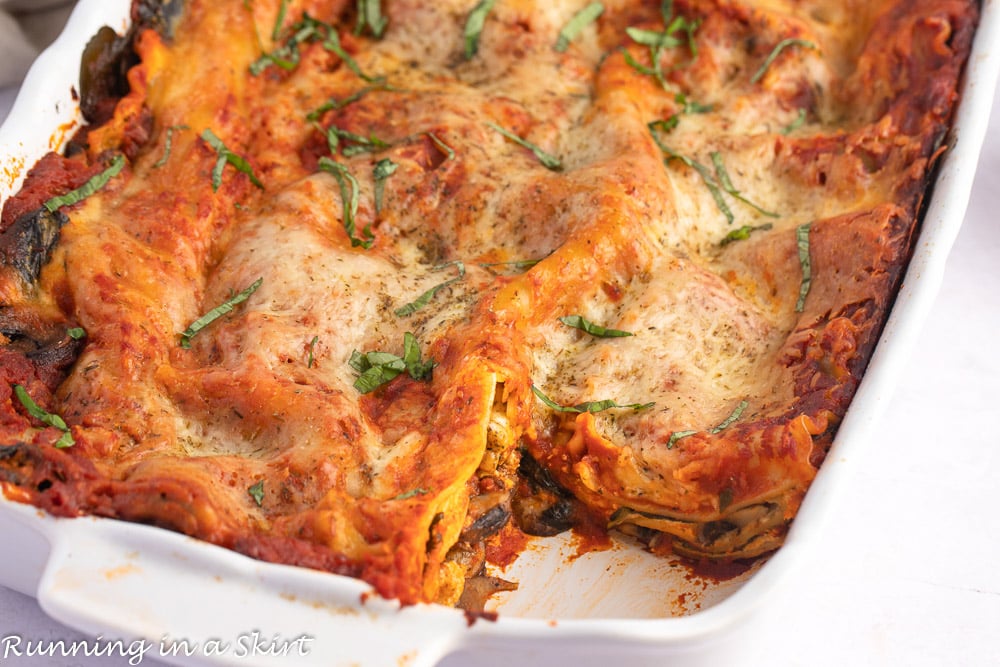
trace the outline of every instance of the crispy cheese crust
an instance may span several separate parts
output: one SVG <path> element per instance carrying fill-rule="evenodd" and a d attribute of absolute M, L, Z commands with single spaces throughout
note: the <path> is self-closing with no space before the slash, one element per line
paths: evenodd
<path fill-rule="evenodd" d="M 265 559 L 361 577 L 387 598 L 453 602 L 481 567 L 480 546 L 508 517 L 519 457 L 528 454 L 594 518 L 644 539 L 655 549 L 717 559 L 760 555 L 779 546 L 864 372 L 907 260 L 930 173 L 948 126 L 978 10 L 971 0 L 605 2 L 599 19 L 581 25 L 564 51 L 553 44 L 587 2 L 500 0 L 489 10 L 468 56 L 470 0 L 381 2 L 385 33 L 358 24 L 357 4 L 343 0 L 186 0 L 178 19 L 147 21 L 153 2 L 136 2 L 127 94 L 76 138 L 67 154 L 46 156 L 4 208 L 0 244 L 0 484 L 6 496 L 64 516 L 92 514 L 155 524 Z M 393 354 L 396 374 L 369 393 L 359 392 L 357 356 Z M 125 168 L 84 200 L 49 211 L 43 204 L 101 173 L 120 154 Z M 54 447 L 62 429 L 42 423 L 14 393 L 16 384 L 68 426 L 74 445 Z M 178 333 L 258 280 L 260 287 L 189 339 Z M 402 366 L 407 333 L 434 370 L 423 374 Z M 575 316 L 631 336 L 594 336 L 559 319 Z"/>

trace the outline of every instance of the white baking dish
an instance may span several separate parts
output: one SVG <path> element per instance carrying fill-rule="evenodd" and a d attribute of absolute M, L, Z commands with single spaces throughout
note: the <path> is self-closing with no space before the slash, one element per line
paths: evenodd
<path fill-rule="evenodd" d="M 785 547 L 754 572 L 722 583 L 691 576 L 688 570 L 627 546 L 574 559 L 573 543 L 562 536 L 538 542 L 506 574 L 520 583 L 520 591 L 498 601 L 499 620 L 471 623 L 460 611 L 425 605 L 404 609 L 370 596 L 363 582 L 289 567 L 264 564 L 188 538 L 149 527 L 101 519 L 56 519 L 0 498 L 0 583 L 38 598 L 46 612 L 66 624 L 97 636 L 143 639 L 147 657 L 187 664 L 214 664 L 419 665 L 459 665 L 627 664 L 730 665 L 753 656 L 755 623 L 767 620 L 768 605 L 808 553 L 872 426 L 884 408 L 901 365 L 906 363 L 941 280 L 945 260 L 962 220 L 1000 66 L 1000 22 L 993 2 L 988 2 L 976 41 L 958 118 L 909 271 L 882 340 L 831 453 L 807 497 Z M 83 0 L 59 41 L 37 61 L 0 136 L 0 198 L 15 190 L 26 167 L 63 140 L 79 125 L 70 88 L 76 85 L 76 64 L 85 41 L 104 23 L 122 29 L 130 0 Z M 171 640 L 186 640 L 194 650 L 189 657 L 181 644 L 174 655 L 162 655 Z M 278 641 L 278 646 L 254 645 L 254 639 Z M 277 647 L 285 655 L 266 655 Z"/>

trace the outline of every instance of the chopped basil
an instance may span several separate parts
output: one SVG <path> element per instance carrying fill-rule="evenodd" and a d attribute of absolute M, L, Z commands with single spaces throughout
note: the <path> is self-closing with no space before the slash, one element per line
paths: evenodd
<path fill-rule="evenodd" d="M 389 21 L 382 15 L 381 8 L 381 0 L 357 0 L 357 12 L 358 16 L 355 34 L 361 35 L 366 27 L 370 30 L 373 36 L 377 38 L 381 38 Z"/>
<path fill-rule="evenodd" d="M 375 152 L 389 147 L 388 143 L 374 136 L 365 137 L 332 125 L 326 129 L 326 137 L 331 153 L 336 153 L 338 149 L 346 157 L 368 152 Z M 343 147 L 340 142 L 347 142 Z"/>
<path fill-rule="evenodd" d="M 590 401 L 571 406 L 564 406 L 554 402 L 543 393 L 536 386 L 532 385 L 532 391 L 544 404 L 553 409 L 560 412 L 573 413 L 585 413 L 583 412 L 595 413 L 611 409 L 630 409 L 637 411 L 650 408 L 656 404 L 653 402 L 640 404 L 638 403 L 622 405 L 618 404 L 613 400 L 608 399 L 597 401 Z"/>
<path fill-rule="evenodd" d="M 75 327 L 67 329 L 67 334 L 70 338 L 75 340 L 79 340 L 83 339 L 86 335 L 86 331 L 81 327 Z"/>
<path fill-rule="evenodd" d="M 559 321 L 568 326 L 574 328 L 579 329 L 595 337 L 626 337 L 633 336 L 633 333 L 621 330 L 606 328 L 591 322 L 579 315 L 572 315 L 570 316 L 560 317 Z"/>
<path fill-rule="evenodd" d="M 265 188 L 254 174 L 250 165 L 245 158 L 233 152 L 209 129 L 205 129 L 200 137 L 215 150 L 218 157 L 212 172 L 212 181 L 213 191 L 217 191 L 221 185 L 223 170 L 227 164 L 232 165 L 239 172 L 247 175 L 252 183 L 261 190 Z"/>
<path fill-rule="evenodd" d="M 63 435 L 59 438 L 55 444 L 56 448 L 63 448 L 71 446 L 75 444 L 68 427 L 64 420 L 58 415 L 47 412 L 35 403 L 23 386 L 16 383 L 13 387 L 14 393 L 18 400 L 31 416 L 45 424 L 56 428 L 63 431 Z"/>
<path fill-rule="evenodd" d="M 292 70 L 300 63 L 300 44 L 321 41 L 323 48 L 337 55 L 350 70 L 365 81 L 372 82 L 380 81 L 380 77 L 373 77 L 365 74 L 355 60 L 343 48 L 340 42 L 338 33 L 335 27 L 304 14 L 301 20 L 290 26 L 289 36 L 284 44 L 271 52 L 263 55 L 250 65 L 250 73 L 256 76 L 272 65 L 288 71 Z"/>
<path fill-rule="evenodd" d="M 103 188 L 107 183 L 121 171 L 125 163 L 124 155 L 118 154 L 112 160 L 109 166 L 101 172 L 88 179 L 82 186 L 63 195 L 54 197 L 45 202 L 43 206 L 51 213 L 62 207 L 76 204 Z"/>
<path fill-rule="evenodd" d="M 715 170 L 714 174 L 707 166 L 690 157 L 677 152 L 667 146 L 657 132 L 666 132 L 673 127 L 667 121 L 659 120 L 648 124 L 651 135 L 658 146 L 667 156 L 665 163 L 676 158 L 698 173 L 712 196 L 717 206 L 726 218 L 729 224 L 733 223 L 735 217 L 723 195 L 723 190 L 735 198 L 766 216 L 776 218 L 780 216 L 776 213 L 765 210 L 745 197 L 733 185 L 726 170 L 720 154 L 716 151 L 711 152 L 711 156 Z"/>
<path fill-rule="evenodd" d="M 769 67 L 784 49 L 793 46 L 800 46 L 818 51 L 818 46 L 811 41 L 797 38 L 790 38 L 783 40 L 777 44 L 757 71 L 750 80 L 751 83 L 757 83 L 764 75 Z"/>
<path fill-rule="evenodd" d="M 254 501 L 258 507 L 262 507 L 264 496 L 264 480 L 260 480 L 247 489 L 248 494 Z"/>
<path fill-rule="evenodd" d="M 414 497 L 418 495 L 424 495 L 430 492 L 429 490 L 422 488 L 416 488 L 398 495 L 393 498 L 393 500 L 403 500 L 408 499 Z"/>
<path fill-rule="evenodd" d="M 812 277 L 810 247 L 810 235 L 811 223 L 806 223 L 797 227 L 796 232 L 799 259 L 802 275 L 799 293 L 795 308 L 795 312 L 803 312 L 806 299 L 811 287 Z"/>
<path fill-rule="evenodd" d="M 572 42 L 586 26 L 595 21 L 603 14 L 605 8 L 602 2 L 592 2 L 586 6 L 574 15 L 560 31 L 556 42 L 554 48 L 557 52 L 564 52 L 568 49 L 570 42 Z"/>
<path fill-rule="evenodd" d="M 763 215 L 774 218 L 781 217 L 776 213 L 765 210 L 742 195 L 732 184 L 723 162 L 721 155 L 718 151 L 713 151 L 710 155 L 715 169 L 715 173 L 724 190 L 731 195 L 757 211 Z"/>
<path fill-rule="evenodd" d="M 472 10 L 468 15 L 464 31 L 464 53 L 467 60 L 471 59 L 478 52 L 480 36 L 484 26 L 486 17 L 491 10 L 496 0 L 481 0 Z"/>
<path fill-rule="evenodd" d="M 805 109 L 799 108 L 797 111 L 797 116 L 793 121 L 780 130 L 781 134 L 787 135 L 797 129 L 804 124 L 807 114 Z"/>
<path fill-rule="evenodd" d="M 447 159 L 451 160 L 455 159 L 456 152 L 435 134 L 429 131 L 427 135 L 435 144 L 440 149 L 447 155 Z"/>
<path fill-rule="evenodd" d="M 340 190 L 343 208 L 343 224 L 353 247 L 362 247 L 368 250 L 372 245 L 375 237 L 368 224 L 362 232 L 364 238 L 357 238 L 356 233 L 356 219 L 359 202 L 359 185 L 356 179 L 350 172 L 346 166 L 326 157 L 321 157 L 318 164 L 320 169 L 334 176 L 338 183 Z"/>
<path fill-rule="evenodd" d="M 341 109 L 359 100 L 369 93 L 376 90 L 391 90 L 392 88 L 384 82 L 380 81 L 368 86 L 364 87 L 352 94 L 342 100 L 332 98 L 306 116 L 307 120 L 311 121 L 315 121 L 319 119 L 321 115 L 327 111 Z"/>
<path fill-rule="evenodd" d="M 258 278 L 255 282 L 220 305 L 214 308 L 193 322 L 185 331 L 180 334 L 180 346 L 185 349 L 189 349 L 191 339 L 200 331 L 221 317 L 233 311 L 235 306 L 247 300 L 262 284 L 264 278 Z"/>
<path fill-rule="evenodd" d="M 545 258 L 539 258 L 537 259 L 517 260 L 509 261 L 486 263 L 480 263 L 479 266 L 488 269 L 494 267 L 509 267 L 515 270 L 521 270 L 533 267 Z"/>
<path fill-rule="evenodd" d="M 688 114 L 699 114 L 711 112 L 714 106 L 712 104 L 706 105 L 695 101 L 689 100 L 685 94 L 680 92 L 675 95 L 675 102 L 683 106 L 681 113 Z"/>
<path fill-rule="evenodd" d="M 354 387 L 361 393 L 369 393 L 404 372 L 408 373 L 415 380 L 429 379 L 436 363 L 432 360 L 423 361 L 415 336 L 407 331 L 404 335 L 404 353 L 402 358 L 389 353 L 375 351 L 363 353 L 354 350 L 348 364 L 361 375 L 354 381 Z"/>
<path fill-rule="evenodd" d="M 631 27 L 626 28 L 626 33 L 634 42 L 649 48 L 652 67 L 646 67 L 637 62 L 626 49 L 622 51 L 627 63 L 642 74 L 653 76 L 663 88 L 667 86 L 661 62 L 663 49 L 674 48 L 686 44 L 694 60 L 698 55 L 694 34 L 700 23 L 689 21 L 681 16 L 673 16 L 673 2 L 666 0 L 661 3 L 661 15 L 665 28 L 663 32 Z M 679 32 L 686 36 L 683 40 L 675 36 Z"/>
<path fill-rule="evenodd" d="M 758 231 L 769 230 L 774 226 L 770 223 L 766 223 L 758 226 L 745 225 L 737 229 L 731 231 L 720 241 L 719 245 L 724 246 L 736 241 L 748 239 L 752 232 Z"/>
<path fill-rule="evenodd" d="M 278 41 L 281 31 L 285 18 L 287 10 L 288 0 L 281 0 L 279 9 L 272 31 L 272 40 Z"/>
<path fill-rule="evenodd" d="M 314 352 L 315 346 L 319 339 L 319 335 L 313 337 L 308 346 L 307 368 L 312 368 L 314 361 Z"/>
<path fill-rule="evenodd" d="M 505 137 L 526 148 L 532 151 L 534 154 L 545 167 L 553 171 L 558 171 L 562 170 L 563 166 L 559 158 L 548 153 L 539 147 L 533 144 L 513 133 L 491 122 L 486 122 L 487 125 L 501 134 Z"/>
<path fill-rule="evenodd" d="M 153 168 L 159 168 L 163 166 L 167 163 L 171 152 L 173 133 L 178 130 L 186 130 L 191 129 L 186 125 L 176 125 L 166 128 L 166 136 L 163 156 L 153 165 Z"/>
<path fill-rule="evenodd" d="M 374 190 L 374 201 L 376 214 L 381 214 L 384 193 L 385 181 L 397 170 L 398 165 L 386 157 L 377 162 L 373 168 Z"/>
<path fill-rule="evenodd" d="M 739 419 L 748 406 L 748 401 L 742 400 L 728 417 L 717 425 L 706 431 L 711 434 L 716 434 L 727 428 Z M 671 450 L 678 440 L 693 435 L 699 431 L 687 430 L 685 431 L 678 431 L 671 434 L 666 447 Z"/>
<path fill-rule="evenodd" d="M 459 261 L 454 261 L 431 268 L 434 271 L 442 270 L 451 266 L 456 266 L 458 275 L 435 286 L 428 290 L 418 297 L 415 301 L 408 303 L 394 311 L 395 315 L 399 317 L 405 317 L 414 313 L 428 304 L 438 291 L 462 279 L 465 275 L 465 267 L 463 262 Z"/>

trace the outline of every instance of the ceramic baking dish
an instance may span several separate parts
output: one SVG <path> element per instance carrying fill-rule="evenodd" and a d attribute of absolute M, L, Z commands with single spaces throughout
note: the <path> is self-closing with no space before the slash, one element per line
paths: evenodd
<path fill-rule="evenodd" d="M 963 86 L 956 125 L 940 168 L 913 257 L 885 331 L 828 458 L 807 495 L 784 548 L 744 573 L 701 572 L 629 545 L 578 556 L 572 537 L 560 536 L 536 541 L 503 575 L 520 583 L 519 591 L 494 600 L 497 618 L 471 617 L 458 610 L 430 605 L 403 608 L 373 596 L 364 582 L 293 567 L 268 564 L 170 532 L 146 526 L 96 518 L 57 519 L 0 497 L 0 584 L 36 597 L 45 611 L 60 622 L 91 634 L 139 641 L 146 656 L 178 664 L 422 666 L 457 665 L 645 664 L 698 665 L 730 664 L 754 656 L 756 623 L 766 622 L 768 606 L 808 554 L 872 426 L 884 409 L 901 365 L 906 362 L 942 280 L 945 262 L 964 214 L 1000 68 L 1000 17 L 993 1 L 987 1 Z M 17 189 L 27 168 L 47 151 L 56 148 L 79 127 L 75 65 L 87 40 L 102 24 L 124 30 L 131 0 L 81 0 L 61 38 L 37 60 L 0 135 L 0 199 Z"/>

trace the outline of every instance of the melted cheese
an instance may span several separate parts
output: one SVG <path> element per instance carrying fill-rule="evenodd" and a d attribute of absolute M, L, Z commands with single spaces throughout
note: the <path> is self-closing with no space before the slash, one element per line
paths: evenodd
<path fill-rule="evenodd" d="M 10 372 L 71 425 L 75 447 L 57 451 L 38 441 L 5 474 L 4 491 L 56 511 L 103 514 L 162 525 L 260 557 L 360 576 L 389 598 L 454 601 L 470 571 L 457 553 L 484 510 L 511 494 L 522 447 L 599 519 L 644 537 L 653 548 L 713 557 L 753 556 L 778 546 L 855 390 L 905 264 L 922 190 L 947 123 L 975 9 L 965 0 L 878 3 L 679 1 L 673 7 L 696 27 L 693 42 L 661 50 L 662 83 L 649 73 L 651 50 L 627 37 L 626 27 L 664 31 L 658 3 L 610 2 L 564 54 L 552 48 L 561 29 L 587 2 L 500 0 L 488 16 L 475 58 L 463 56 L 463 31 L 474 0 L 384 2 L 389 27 L 381 39 L 352 34 L 353 2 L 292 0 L 278 39 L 271 36 L 279 1 L 189 0 L 172 39 L 141 31 L 131 90 L 108 123 L 89 132 L 89 153 L 66 160 L 92 169 L 110 150 L 128 153 L 127 171 L 81 205 L 66 209 L 69 220 L 33 293 L 5 265 L 2 294 L 22 294 L 16 308 L 86 328 L 87 341 L 71 369 L 51 384 Z M 351 355 L 378 351 L 402 357 L 407 333 L 435 368 L 427 379 L 402 374 L 369 394 L 359 393 Z M 303 13 L 334 26 L 354 67 L 317 41 L 300 45 L 297 65 L 249 70 L 261 53 L 280 48 Z M 181 347 L 178 331 L 259 279 L 259 290 Z M 220 155 L 200 137 L 207 128 L 245 160 L 263 188 L 228 163 L 212 186 Z M 556 409 L 536 398 L 533 388 L 566 407 L 605 400 L 652 406 L 583 413 Z M 597 338 L 559 322 L 569 314 L 635 335 Z M 4 442 L 22 441 L 32 422 L 10 402 Z M 329 127 L 377 142 L 373 150 L 352 152 L 349 138 L 332 148 L 325 133 Z M 356 198 L 355 238 L 371 230 L 371 248 L 352 244 L 344 217 Z M 561 160 L 554 170 L 497 126 Z M 803 250 L 810 259 L 812 286 L 799 310 Z M 352 175 L 342 183 L 319 165 L 332 158 Z M 377 185 L 374 166 L 388 158 L 397 168 Z M 45 490 L 54 484 L 73 503 L 60 509 Z M 431 292 L 425 305 L 408 316 L 395 311 Z M 722 243 L 729 231 L 754 227 L 747 239 Z M 796 230 L 810 224 L 808 249 L 801 248 Z"/>

